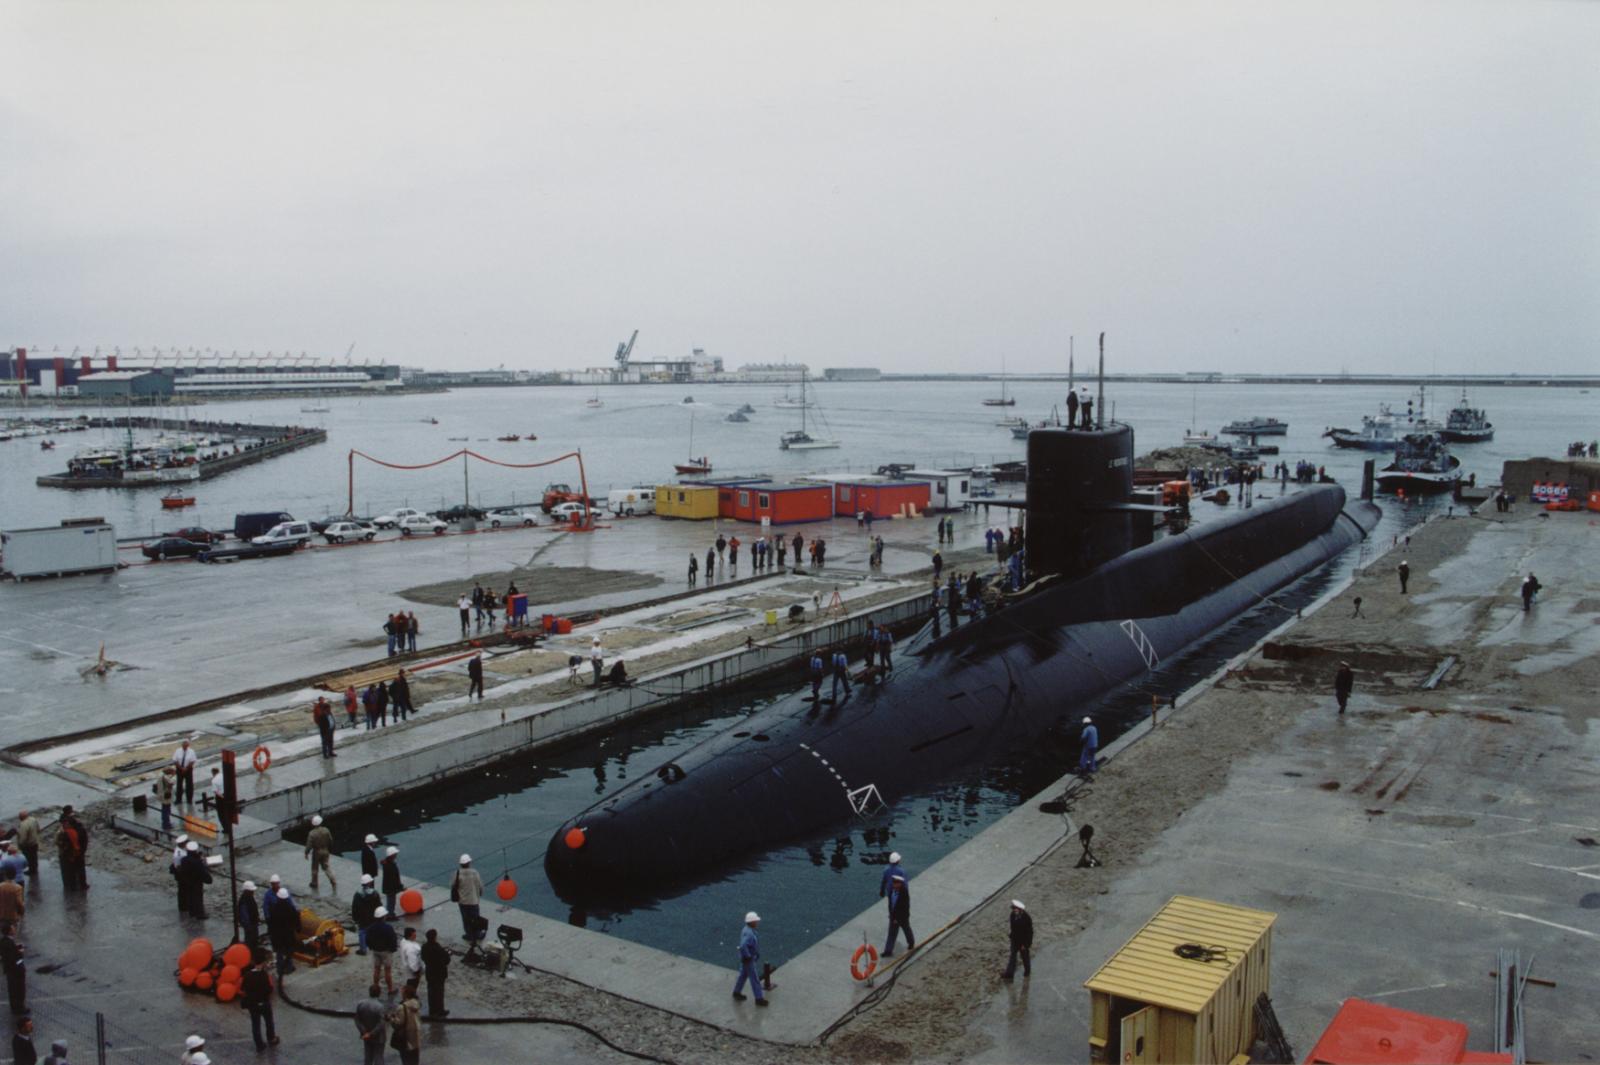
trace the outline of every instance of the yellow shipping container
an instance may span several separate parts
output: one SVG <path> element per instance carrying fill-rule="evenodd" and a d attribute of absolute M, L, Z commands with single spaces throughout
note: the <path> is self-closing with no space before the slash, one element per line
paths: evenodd
<path fill-rule="evenodd" d="M 1255 1034 L 1253 1007 L 1259 995 L 1270 992 L 1271 931 L 1276 914 L 1176 895 L 1083 985 L 1091 991 L 1090 1060 L 1095 1063 L 1159 1063 L 1163 1065 L 1227 1064 L 1248 1053 Z"/>
<path fill-rule="evenodd" d="M 692 520 L 711 520 L 717 518 L 719 509 L 718 488 L 713 486 L 668 484 L 659 486 L 656 492 L 656 512 L 659 517 Z"/>

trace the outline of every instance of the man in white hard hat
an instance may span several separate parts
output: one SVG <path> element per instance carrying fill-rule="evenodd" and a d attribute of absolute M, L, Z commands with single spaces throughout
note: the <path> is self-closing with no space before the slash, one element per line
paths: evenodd
<path fill-rule="evenodd" d="M 1082 721 L 1081 744 L 1081 749 L 1078 772 L 1092 777 L 1097 767 L 1097 753 L 1099 744 L 1098 731 L 1091 718 L 1086 716 Z"/>
<path fill-rule="evenodd" d="M 178 909 L 181 914 L 187 912 L 187 895 L 178 876 L 179 867 L 186 853 L 185 846 L 189 841 L 187 835 L 181 834 L 174 839 L 174 847 L 169 864 L 169 872 L 174 880 Z"/>
<path fill-rule="evenodd" d="M 269 935 L 272 915 L 278 903 L 280 890 L 287 890 L 283 885 L 280 875 L 274 873 L 269 879 L 269 883 L 262 902 L 263 917 L 269 927 Z M 290 908 L 298 912 L 298 905 L 293 902 L 292 893 L 289 897 Z"/>
<path fill-rule="evenodd" d="M 358 930 L 358 954 L 365 956 L 368 952 L 367 937 L 369 930 L 376 919 L 375 915 L 381 904 L 380 896 L 375 888 L 373 875 L 363 873 L 361 877 L 361 887 L 353 898 L 351 906 L 352 915 Z"/>
<path fill-rule="evenodd" d="M 279 977 L 294 970 L 293 953 L 299 945 L 300 935 L 300 915 L 287 889 L 280 887 L 271 898 L 271 907 L 268 917 L 268 928 L 270 940 L 276 959 Z"/>
<path fill-rule="evenodd" d="M 906 873 L 901 863 L 903 858 L 899 852 L 892 852 L 889 856 L 889 863 L 886 867 L 880 879 L 880 898 L 886 898 L 894 876 L 906 877 Z"/>
<path fill-rule="evenodd" d="M 207 917 L 204 888 L 214 880 L 197 842 L 191 840 L 185 844 L 185 854 L 177 870 L 179 885 L 185 896 L 185 909 L 190 917 L 203 919 Z"/>
<path fill-rule="evenodd" d="M 1031 976 L 1031 947 L 1033 936 L 1033 928 L 1031 918 L 1021 901 L 1012 899 L 1009 917 L 1009 937 L 1010 953 L 1008 965 L 1001 973 L 1001 979 L 1009 981 L 1014 978 L 1018 957 L 1021 956 L 1025 978 Z"/>
<path fill-rule="evenodd" d="M 360 862 L 363 873 L 371 876 L 376 879 L 379 873 L 379 859 L 376 848 L 380 838 L 376 835 L 368 832 L 364 839 Z"/>
<path fill-rule="evenodd" d="M 330 863 L 333 840 L 331 832 L 324 824 L 321 815 L 314 815 L 311 820 L 312 827 L 307 836 L 304 853 L 310 860 L 310 885 L 313 892 L 318 891 L 319 871 L 326 874 L 331 889 L 337 892 L 337 883 L 331 870 Z"/>
<path fill-rule="evenodd" d="M 372 983 L 377 986 L 381 978 L 390 993 L 394 992 L 393 971 L 393 959 L 398 946 L 398 939 L 395 929 L 386 919 L 390 912 L 380 906 L 375 913 L 375 919 L 367 932 L 367 941 L 373 960 Z"/>
<path fill-rule="evenodd" d="M 741 992 L 747 982 L 752 987 L 757 1006 L 764 1007 L 768 1004 L 755 966 L 760 957 L 757 934 L 757 929 L 761 919 L 754 910 L 745 914 L 745 924 L 741 931 L 738 952 L 740 968 L 733 994 L 735 1000 L 744 1001 L 746 996 Z"/>
<path fill-rule="evenodd" d="M 386 849 L 386 853 L 380 864 L 381 874 L 380 890 L 384 897 L 384 903 L 391 915 L 398 915 L 397 898 L 404 888 L 398 865 L 398 856 L 400 852 L 397 846 L 390 845 Z"/>
<path fill-rule="evenodd" d="M 483 932 L 479 925 L 479 910 L 484 886 L 479 873 L 471 867 L 471 856 L 463 852 L 459 859 L 458 868 L 451 883 L 451 898 L 458 903 L 465 936 L 469 943 L 483 938 Z"/>
<path fill-rule="evenodd" d="M 255 894 L 257 888 L 254 882 L 246 880 L 241 888 L 241 892 L 236 902 L 236 915 L 240 926 L 241 940 L 253 952 L 258 948 L 260 935 L 261 913 Z"/>

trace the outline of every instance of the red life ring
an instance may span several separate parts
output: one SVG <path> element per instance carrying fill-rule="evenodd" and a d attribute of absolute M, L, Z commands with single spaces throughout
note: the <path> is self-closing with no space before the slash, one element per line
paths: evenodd
<path fill-rule="evenodd" d="M 255 750 L 252 757 L 252 764 L 258 773 L 263 773 L 267 771 L 271 763 L 271 757 L 269 749 L 264 746 L 258 746 Z"/>
<path fill-rule="evenodd" d="M 875 947 L 869 944 L 864 944 L 855 951 L 851 961 L 851 971 L 853 978 L 857 981 L 864 981 L 871 977 L 876 970 L 879 954 Z M 859 963 L 864 954 L 869 959 L 864 972 L 860 967 Z"/>

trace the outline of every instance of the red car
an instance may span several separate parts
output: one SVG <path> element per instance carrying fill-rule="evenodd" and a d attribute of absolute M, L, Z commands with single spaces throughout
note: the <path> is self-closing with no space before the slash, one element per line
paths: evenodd
<path fill-rule="evenodd" d="M 196 527 L 189 527 L 176 530 L 165 535 L 178 538 L 201 544 L 210 544 L 220 542 L 225 538 L 225 534 Z"/>

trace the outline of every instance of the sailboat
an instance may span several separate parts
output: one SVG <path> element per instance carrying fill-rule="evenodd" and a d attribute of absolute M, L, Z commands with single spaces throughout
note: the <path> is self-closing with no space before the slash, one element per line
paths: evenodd
<path fill-rule="evenodd" d="M 683 475 L 701 475 L 711 472 L 712 466 L 707 456 L 692 457 L 693 449 L 693 435 L 694 413 L 691 411 L 689 446 L 691 457 L 685 462 L 674 465 L 676 472 Z"/>
<path fill-rule="evenodd" d="M 840 448 L 840 441 L 836 439 L 814 438 L 807 431 L 807 423 L 806 414 L 809 407 L 814 405 L 806 401 L 806 375 L 802 370 L 801 387 L 801 429 L 785 432 L 780 438 L 780 448 L 784 450 L 815 450 Z M 822 418 L 819 409 L 817 419 L 824 431 L 827 431 L 825 419 Z"/>
<path fill-rule="evenodd" d="M 594 394 L 591 398 L 586 401 L 586 407 L 592 409 L 602 408 L 604 405 L 599 396 L 598 387 L 596 383 Z"/>
<path fill-rule="evenodd" d="M 1001 386 L 1001 396 L 997 398 L 991 397 L 982 399 L 982 404 L 986 406 L 997 407 L 1015 406 L 1015 399 L 1007 396 L 1006 389 L 1006 380 L 1004 366 L 1004 360 L 1002 360 Z"/>
<path fill-rule="evenodd" d="M 1218 439 L 1216 435 L 1203 430 L 1198 430 L 1193 426 L 1197 420 L 1197 390 L 1192 396 L 1191 425 L 1184 435 L 1183 444 L 1190 446 L 1204 446 L 1216 444 Z"/>

